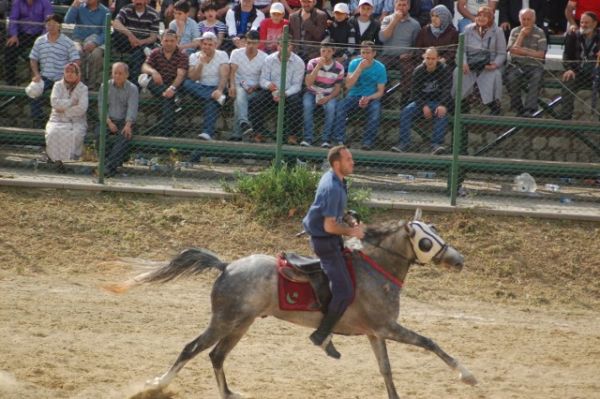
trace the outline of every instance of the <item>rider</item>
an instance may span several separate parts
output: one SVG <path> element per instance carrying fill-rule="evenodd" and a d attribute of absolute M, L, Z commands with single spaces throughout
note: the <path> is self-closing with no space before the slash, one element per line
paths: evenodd
<path fill-rule="evenodd" d="M 330 149 L 328 155 L 328 161 L 331 167 L 321 178 L 312 204 L 303 220 L 304 229 L 310 237 L 313 250 L 320 259 L 322 269 L 329 279 L 332 296 L 331 300 L 318 328 L 310 336 L 310 340 L 316 345 L 322 347 L 329 356 L 336 358 L 342 357 L 331 342 L 331 334 L 336 324 L 345 311 L 353 297 L 353 288 L 351 278 L 345 264 L 343 253 L 343 235 L 362 239 L 364 235 L 363 226 L 359 224 L 352 226 L 341 224 L 347 203 L 347 190 L 345 177 L 353 172 L 354 162 L 350 150 L 343 145 L 339 145 Z"/>

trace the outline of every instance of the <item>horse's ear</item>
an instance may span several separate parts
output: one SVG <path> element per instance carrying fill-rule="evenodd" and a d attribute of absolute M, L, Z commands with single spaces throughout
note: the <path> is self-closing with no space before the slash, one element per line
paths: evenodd
<path fill-rule="evenodd" d="M 406 222 L 408 223 L 403 224 L 408 236 L 410 237 L 414 237 L 415 233 L 415 229 L 414 228 L 411 224 L 411 223 Z"/>
<path fill-rule="evenodd" d="M 415 213 L 413 219 L 413 221 L 417 221 L 421 220 L 422 214 L 422 210 L 420 208 L 416 208 Z"/>

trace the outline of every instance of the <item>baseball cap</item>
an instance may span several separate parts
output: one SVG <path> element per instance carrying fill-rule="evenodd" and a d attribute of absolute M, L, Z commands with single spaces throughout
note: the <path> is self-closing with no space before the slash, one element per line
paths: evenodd
<path fill-rule="evenodd" d="M 336 12 L 344 13 L 345 14 L 349 14 L 349 8 L 347 4 L 343 3 L 337 3 L 334 7 L 333 11 Z"/>
<path fill-rule="evenodd" d="M 359 7 L 362 5 L 366 4 L 371 6 L 372 7 L 373 7 L 373 3 L 372 0 L 360 0 L 358 4 L 358 8 Z"/>
<path fill-rule="evenodd" d="M 274 13 L 285 14 L 285 9 L 283 4 L 278 2 L 276 2 L 272 4 L 270 8 L 270 13 Z"/>
<path fill-rule="evenodd" d="M 214 32 L 208 31 L 206 32 L 204 32 L 200 38 L 200 40 L 210 39 L 211 40 L 217 41 L 217 37 Z"/>

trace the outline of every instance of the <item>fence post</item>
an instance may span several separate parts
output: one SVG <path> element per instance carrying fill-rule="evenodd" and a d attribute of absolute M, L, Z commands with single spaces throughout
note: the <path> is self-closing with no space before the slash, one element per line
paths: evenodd
<path fill-rule="evenodd" d="M 456 83 L 454 115 L 452 143 L 452 152 L 453 156 L 451 166 L 450 195 L 450 205 L 455 206 L 456 202 L 458 187 L 459 161 L 458 157 L 459 155 L 462 139 L 462 122 L 461 117 L 462 109 L 462 89 L 463 73 L 464 51 L 464 45 L 465 39 L 464 33 L 460 33 L 456 60 L 457 70 L 457 76 Z"/>
<path fill-rule="evenodd" d="M 98 166 L 98 184 L 104 184 L 104 170 L 105 158 L 106 136 L 107 126 L 108 102 L 108 84 L 110 68 L 111 50 L 111 14 L 107 14 L 105 18 L 105 44 L 103 64 L 102 87 L 102 100 L 100 112 L 100 119 L 98 143 L 98 157 L 99 161 Z"/>
<path fill-rule="evenodd" d="M 279 90 L 279 97 L 277 117 L 276 142 L 275 167 L 279 169 L 282 163 L 282 153 L 283 135 L 285 108 L 285 97 L 287 63 L 288 53 L 289 29 L 286 24 L 283 31 L 283 37 L 280 55 L 281 61 L 281 71 Z"/>

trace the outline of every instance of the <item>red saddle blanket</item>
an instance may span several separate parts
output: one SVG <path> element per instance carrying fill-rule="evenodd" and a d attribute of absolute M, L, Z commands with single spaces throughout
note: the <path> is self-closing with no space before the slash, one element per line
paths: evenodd
<path fill-rule="evenodd" d="M 320 304 L 312 287 L 309 282 L 303 283 L 295 282 L 288 279 L 280 272 L 278 274 L 278 290 L 279 306 L 281 310 L 298 311 L 320 311 Z M 345 252 L 346 265 L 351 277 L 354 290 L 356 286 L 356 280 L 351 257 L 349 253 Z M 278 271 L 284 268 L 293 268 L 283 256 L 278 254 Z"/>

